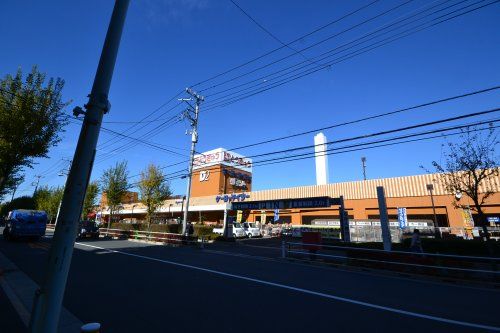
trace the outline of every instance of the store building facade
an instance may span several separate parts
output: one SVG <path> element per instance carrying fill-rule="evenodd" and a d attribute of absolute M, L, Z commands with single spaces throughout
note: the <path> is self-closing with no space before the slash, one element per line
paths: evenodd
<path fill-rule="evenodd" d="M 257 191 L 252 191 L 252 161 L 238 154 L 219 148 L 195 157 L 192 186 L 188 220 L 194 222 L 222 224 L 225 216 L 235 217 L 239 214 L 230 207 L 232 202 L 294 199 L 320 197 L 343 198 L 348 216 L 351 221 L 379 220 L 379 212 L 376 188 L 380 185 L 384 187 L 390 221 L 397 221 L 398 208 L 405 208 L 408 221 L 434 221 L 434 210 L 437 224 L 439 227 L 471 228 L 475 215 L 473 211 L 456 207 L 457 199 L 454 195 L 449 194 L 439 180 L 439 174 L 429 174 L 326 184 Z M 290 223 L 294 225 L 308 225 L 327 220 L 339 221 L 339 207 L 333 204 L 332 207 L 276 210 L 251 210 L 242 212 L 241 216 L 244 221 L 267 223 Z M 155 219 L 166 222 L 181 218 L 185 202 L 182 198 L 165 200 Z M 498 177 L 491 182 L 495 187 L 493 195 L 489 197 L 483 209 L 485 214 L 493 221 L 500 216 L 500 181 Z M 121 219 L 133 221 L 143 220 L 145 216 L 145 208 L 141 203 L 123 203 L 117 213 Z M 471 200 L 464 196 L 457 201 L 461 206 L 472 205 Z M 102 204 L 100 213 L 105 219 L 109 212 L 106 206 Z M 428 188 L 429 183 L 433 186 L 432 197 Z M 485 188 L 479 190 L 485 192 Z"/>

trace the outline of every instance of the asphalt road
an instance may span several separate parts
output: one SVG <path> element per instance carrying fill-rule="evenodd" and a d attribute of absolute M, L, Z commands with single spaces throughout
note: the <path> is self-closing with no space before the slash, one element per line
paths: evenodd
<path fill-rule="evenodd" d="M 500 330 L 498 307 L 500 303 L 500 291 L 378 275 L 282 261 L 277 250 L 237 245 L 217 245 L 203 250 L 191 247 L 170 247 L 115 240 L 107 240 L 78 242 L 75 249 L 64 301 L 65 307 L 84 322 L 100 322 L 103 326 L 102 332 L 245 332 L 317 332 L 321 331 L 352 332 L 483 332 Z M 0 251 L 36 282 L 40 283 L 51 239 L 44 239 L 38 243 L 18 242 L 9 243 L 0 238 Z"/>

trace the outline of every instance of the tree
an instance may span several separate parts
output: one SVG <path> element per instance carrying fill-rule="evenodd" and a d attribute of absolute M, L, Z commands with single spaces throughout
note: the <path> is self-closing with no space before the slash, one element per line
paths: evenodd
<path fill-rule="evenodd" d="M 94 181 L 89 183 L 86 193 L 83 205 L 82 215 L 82 219 L 86 219 L 88 215 L 93 209 L 96 204 L 96 201 L 99 190 L 99 185 L 97 181 Z"/>
<path fill-rule="evenodd" d="M 35 158 L 47 157 L 48 150 L 61 141 L 60 135 L 68 121 L 62 109 L 69 104 L 62 101 L 62 91 L 65 80 L 50 78 L 46 84 L 46 74 L 39 72 L 35 65 L 23 81 L 23 74 L 20 68 L 14 76 L 6 75 L 0 82 L 0 198 L 15 187 L 21 176 L 22 169 L 26 167 L 31 168 Z"/>
<path fill-rule="evenodd" d="M 1 216 L 5 216 L 11 211 L 17 209 L 36 209 L 36 203 L 33 197 L 29 196 L 23 196 L 13 199 L 13 200 L 2 205 L 0 209 L 0 214 Z"/>
<path fill-rule="evenodd" d="M 41 186 L 37 191 L 34 198 L 36 205 L 36 209 L 45 211 L 47 213 L 49 221 L 53 221 L 57 216 L 57 215 L 62 198 L 64 190 L 64 188 L 59 186 L 55 187 Z"/>
<path fill-rule="evenodd" d="M 162 204 L 164 200 L 170 197 L 172 193 L 168 182 L 166 181 L 165 176 L 159 167 L 151 163 L 141 174 L 139 184 L 138 183 L 141 197 L 141 201 L 146 207 L 146 217 L 149 231 L 150 228 L 151 220 L 156 211 Z"/>
<path fill-rule="evenodd" d="M 454 194 L 464 194 L 473 201 L 473 206 L 469 208 L 477 213 L 478 224 L 482 225 L 486 238 L 489 239 L 489 234 L 487 228 L 486 218 L 483 211 L 483 207 L 489 197 L 497 190 L 498 186 L 495 182 L 499 174 L 499 163 L 498 156 L 495 156 L 495 148 L 499 141 L 494 128 L 491 124 L 487 133 L 483 134 L 476 127 L 468 128 L 462 131 L 459 142 L 454 143 L 448 142 L 449 151 L 445 154 L 446 160 L 444 166 L 434 160 L 432 163 L 435 169 L 440 175 L 439 179 L 449 193 Z M 459 201 L 460 195 L 457 195 L 455 202 L 455 206 L 459 208 L 467 208 L 469 207 Z"/>
<path fill-rule="evenodd" d="M 107 204 L 109 207 L 110 215 L 109 213 L 108 229 L 109 229 L 113 214 L 113 213 L 120 204 L 129 187 L 128 180 L 128 175 L 127 164 L 126 160 L 121 162 L 117 162 L 115 166 L 105 170 L 100 180 L 102 192 L 106 196 Z"/>

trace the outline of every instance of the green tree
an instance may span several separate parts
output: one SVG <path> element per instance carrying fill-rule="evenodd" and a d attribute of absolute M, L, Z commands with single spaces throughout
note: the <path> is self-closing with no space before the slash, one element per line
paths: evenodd
<path fill-rule="evenodd" d="M 107 204 L 109 207 L 110 215 L 109 213 L 108 229 L 109 229 L 113 214 L 121 203 L 123 197 L 126 193 L 129 188 L 128 179 L 127 161 L 123 161 L 121 162 L 117 162 L 115 166 L 105 170 L 101 178 L 100 182 L 103 195 L 106 195 Z"/>
<path fill-rule="evenodd" d="M 159 167 L 151 163 L 141 174 L 138 186 L 140 191 L 141 201 L 146 207 L 146 217 L 149 231 L 152 218 L 158 209 L 162 205 L 164 200 L 170 197 L 172 193 L 168 182 L 166 181 L 165 176 Z"/>
<path fill-rule="evenodd" d="M 11 211 L 17 209 L 36 209 L 36 203 L 33 197 L 29 196 L 24 196 L 13 199 L 13 200 L 2 205 L 0 209 L 0 215 L 5 217 Z"/>
<path fill-rule="evenodd" d="M 88 215 L 93 209 L 96 204 L 97 197 L 99 192 L 99 185 L 97 181 L 94 181 L 89 183 L 86 193 L 83 205 L 82 215 L 82 219 L 86 219 Z"/>
<path fill-rule="evenodd" d="M 37 191 L 34 197 L 36 205 L 36 209 L 45 211 L 47 213 L 49 221 L 54 221 L 57 215 L 64 191 L 64 187 L 59 186 L 55 187 L 41 186 Z"/>
<path fill-rule="evenodd" d="M 15 187 L 21 176 L 22 170 L 26 167 L 31 168 L 35 158 L 46 157 L 50 148 L 60 142 L 63 128 L 67 123 L 67 118 L 63 112 L 63 108 L 69 104 L 62 101 L 62 90 L 65 82 L 59 78 L 50 78 L 46 83 L 46 74 L 39 72 L 35 65 L 23 81 L 23 72 L 19 69 L 15 75 L 6 75 L 0 82 L 0 198 Z"/>
<path fill-rule="evenodd" d="M 449 151 L 445 154 L 446 161 L 443 165 L 435 161 L 432 162 L 435 169 L 440 175 L 439 180 L 445 187 L 450 194 L 462 194 L 470 198 L 473 204 L 470 208 L 477 213 L 477 223 L 482 226 L 487 239 L 489 239 L 489 234 L 487 228 L 486 217 L 483 210 L 483 207 L 490 196 L 497 191 L 498 185 L 495 181 L 499 174 L 499 160 L 495 153 L 495 147 L 500 143 L 494 128 L 491 125 L 486 134 L 474 127 L 463 130 L 459 140 L 455 143 L 448 142 Z M 460 201 L 460 195 L 457 195 L 455 202 L 455 206 L 461 208 L 466 208 L 469 206 Z"/>

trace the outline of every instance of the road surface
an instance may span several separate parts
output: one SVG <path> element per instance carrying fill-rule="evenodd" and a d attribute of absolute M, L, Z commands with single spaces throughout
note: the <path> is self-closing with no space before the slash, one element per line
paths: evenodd
<path fill-rule="evenodd" d="M 494 290 L 380 275 L 364 272 L 355 272 L 285 261 L 278 258 L 280 251 L 235 245 L 218 245 L 204 249 L 189 247 L 168 247 L 122 240 L 78 241 L 75 249 L 64 302 L 66 308 L 84 322 L 101 322 L 104 332 L 295 332 L 426 332 L 483 332 L 500 330 L 498 307 L 500 303 L 500 291 Z M 51 239 L 47 238 L 36 243 L 0 241 L 0 251 L 36 282 L 40 284 Z"/>

